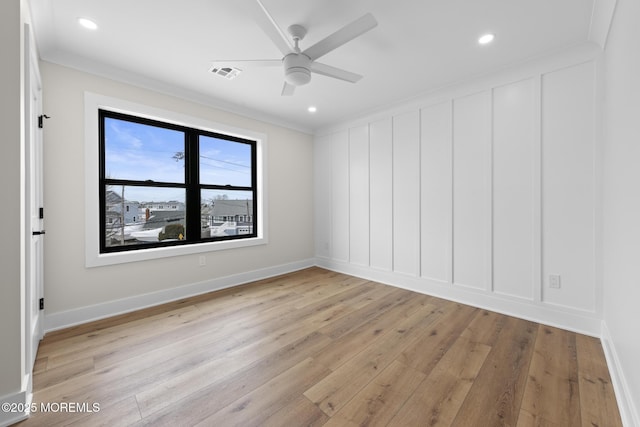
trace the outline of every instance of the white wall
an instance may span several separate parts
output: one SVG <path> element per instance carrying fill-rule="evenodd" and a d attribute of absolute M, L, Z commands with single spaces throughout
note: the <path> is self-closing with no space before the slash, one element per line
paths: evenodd
<path fill-rule="evenodd" d="M 536 80 L 532 78 L 496 88 L 493 93 L 493 208 L 493 255 L 495 268 L 493 272 L 493 288 L 495 292 L 531 300 L 536 297 L 536 285 L 539 281 L 539 267 L 535 253 L 540 253 L 539 240 L 539 227 L 534 227 L 540 224 L 536 201 L 540 198 L 539 188 L 533 178 L 539 168 L 539 139 L 536 130 L 541 129 L 536 124 Z"/>
<path fill-rule="evenodd" d="M 421 109 L 421 197 L 421 277 L 434 281 L 439 281 L 443 283 L 451 283 L 453 279 L 452 263 L 453 233 L 453 193 L 452 189 L 453 181 L 452 166 L 453 152 L 451 148 L 452 132 L 452 102 L 448 101 Z"/>
<path fill-rule="evenodd" d="M 370 226 L 369 207 L 370 203 L 369 186 L 369 130 L 367 125 L 349 129 L 349 209 L 350 220 L 349 237 L 350 259 L 352 263 L 363 265 L 369 265 L 369 246 Z"/>
<path fill-rule="evenodd" d="M 332 241 L 332 253 L 335 258 L 339 260 L 345 261 L 349 259 L 349 193 L 349 136 L 347 131 L 334 134 L 331 141 L 331 164 L 332 168 L 331 193 L 331 205 L 333 206 L 331 219 Z"/>
<path fill-rule="evenodd" d="M 316 138 L 316 218 L 332 218 L 316 223 L 316 248 L 320 265 L 345 272 L 599 336 L 601 314 L 601 285 L 598 280 L 599 265 L 595 255 L 599 246 L 596 218 L 599 204 L 596 180 L 599 171 L 596 100 L 596 50 L 574 51 L 456 87 L 452 87 L 362 119 L 321 131 Z M 547 280 L 549 275 L 561 275 L 561 289 L 550 289 Z M 367 215 L 363 208 L 367 202 L 370 207 Z"/>
<path fill-rule="evenodd" d="M 618 385 L 617 390 L 621 409 L 629 426 L 640 426 L 640 311 L 638 307 L 640 300 L 640 137 L 640 51 L 637 44 L 640 39 L 640 3 L 634 0 L 618 0 L 605 54 L 605 94 L 604 201 L 604 315 L 605 348 L 614 367 L 612 374 Z"/>
<path fill-rule="evenodd" d="M 489 156 L 491 152 L 491 92 L 483 91 L 478 93 L 454 99 L 452 115 L 453 129 L 452 137 L 448 143 L 452 147 L 453 159 L 452 163 L 453 181 L 452 197 L 453 201 L 452 211 L 453 227 L 453 282 L 455 286 L 469 287 L 481 290 L 489 290 L 491 272 L 490 257 L 490 206 L 491 165 Z"/>
<path fill-rule="evenodd" d="M 420 258 L 419 254 L 420 236 L 419 206 L 420 160 L 419 152 L 420 138 L 419 128 L 420 124 L 418 111 L 410 111 L 393 116 L 393 123 L 392 144 L 393 150 L 391 160 L 392 179 L 393 251 L 393 271 L 398 274 L 413 276 L 418 276 Z"/>
<path fill-rule="evenodd" d="M 45 287 L 47 327 L 58 327 L 70 322 L 82 321 L 92 311 L 106 316 L 110 309 L 132 309 L 141 304 L 157 302 L 157 298 L 140 298 L 160 292 L 160 298 L 181 296 L 179 287 L 185 287 L 190 292 L 223 285 L 227 286 L 248 279 L 313 264 L 313 244 L 312 167 L 313 147 L 310 135 L 247 118 L 144 89 L 110 80 L 43 61 L 41 68 L 44 91 L 44 110 L 50 117 L 44 132 L 45 206 L 46 218 Z M 268 139 L 267 159 L 268 213 L 269 244 L 258 246 L 94 268 L 85 268 L 84 201 L 84 167 L 92 171 L 97 165 L 84 165 L 84 91 L 100 94 L 266 134 Z M 199 255 L 206 255 L 206 266 L 199 267 Z"/>
<path fill-rule="evenodd" d="M 370 241 L 369 248 L 371 268 L 383 271 L 391 271 L 393 267 L 393 189 L 393 173 L 391 160 L 393 155 L 392 138 L 392 120 L 391 117 L 367 124 L 370 133 L 369 146 L 370 165 L 369 180 L 370 207 L 369 211 L 370 219 Z M 316 239 L 322 239 L 318 235 Z"/>

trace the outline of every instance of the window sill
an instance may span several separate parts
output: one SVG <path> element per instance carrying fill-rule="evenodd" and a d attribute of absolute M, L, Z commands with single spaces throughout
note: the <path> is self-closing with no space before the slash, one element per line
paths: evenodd
<path fill-rule="evenodd" d="M 112 253 L 95 254 L 94 256 L 88 253 L 86 255 L 86 267 L 95 267 L 149 260 L 203 253 L 238 248 L 262 245 L 267 244 L 267 239 L 263 237 L 249 238 L 243 239 L 201 243 L 181 246 L 174 246 L 158 248 L 153 248 Z"/>

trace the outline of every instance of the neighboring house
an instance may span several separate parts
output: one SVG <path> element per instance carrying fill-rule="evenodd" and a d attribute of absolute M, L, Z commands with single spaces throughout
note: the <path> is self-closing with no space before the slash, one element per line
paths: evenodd
<path fill-rule="evenodd" d="M 210 210 L 210 217 L 213 222 L 226 222 L 230 221 L 239 222 L 244 222 L 248 223 L 253 222 L 253 200 L 236 200 L 218 199 L 214 200 L 212 208 Z"/>
<path fill-rule="evenodd" d="M 178 223 L 185 225 L 185 216 L 186 208 L 184 202 L 172 201 L 161 201 L 159 202 L 142 202 L 140 205 L 140 211 L 146 220 L 144 229 L 154 229 L 161 228 L 169 224 Z"/>
<path fill-rule="evenodd" d="M 166 202 L 144 202 L 141 207 L 144 209 L 148 209 L 153 212 L 154 211 L 185 211 L 185 204 L 181 202 L 175 201 L 168 201 Z"/>
<path fill-rule="evenodd" d="M 185 225 L 185 204 L 177 201 L 145 202 L 140 203 L 124 200 L 115 191 L 108 191 L 106 196 L 107 210 L 107 225 L 110 230 L 107 237 L 113 237 L 119 240 L 122 235 L 120 231 L 122 217 L 121 213 L 124 207 L 124 216 L 125 222 L 128 226 L 135 223 L 141 226 L 131 230 L 137 232 L 143 230 L 158 230 L 169 224 L 178 223 Z M 214 237 L 219 236 L 226 236 L 253 233 L 253 200 L 238 200 L 216 199 L 209 205 L 203 205 L 202 232 Z M 125 241 L 131 237 L 125 230 Z M 131 236 L 135 237 L 135 232 Z"/>
<path fill-rule="evenodd" d="M 246 234 L 251 234 L 253 231 L 253 200 L 239 200 L 215 199 L 210 207 L 203 207 L 203 226 L 209 226 L 211 229 L 211 236 Z"/>
<path fill-rule="evenodd" d="M 144 220 L 144 216 L 140 214 L 140 204 L 136 201 L 123 200 L 119 194 L 109 189 L 106 194 L 106 221 L 107 225 L 121 224 L 123 209 L 124 211 L 124 223 L 129 224 L 139 222 Z"/>

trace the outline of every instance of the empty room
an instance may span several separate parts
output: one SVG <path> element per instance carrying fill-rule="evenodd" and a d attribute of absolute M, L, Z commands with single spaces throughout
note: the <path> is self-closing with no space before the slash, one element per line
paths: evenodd
<path fill-rule="evenodd" d="M 640 48 L 640 3 L 636 0 L 366 0 L 336 1 L 289 0 L 187 1 L 3 0 L 0 4 L 0 116 L 3 148 L 0 163 L 3 236 L 0 260 L 0 426 L 611 426 L 640 427 L 640 198 Z"/>

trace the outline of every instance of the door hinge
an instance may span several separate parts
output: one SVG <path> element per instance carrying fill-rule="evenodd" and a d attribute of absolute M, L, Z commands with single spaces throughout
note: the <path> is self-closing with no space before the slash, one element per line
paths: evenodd
<path fill-rule="evenodd" d="M 42 310 L 44 309 L 44 298 L 40 298 L 39 303 L 39 309 Z"/>
<path fill-rule="evenodd" d="M 39 209 L 39 219 L 44 219 L 44 209 L 45 208 L 41 207 Z"/>
<path fill-rule="evenodd" d="M 50 117 L 45 114 L 38 116 L 38 126 L 39 128 L 43 128 L 44 126 L 44 119 L 49 119 Z"/>

